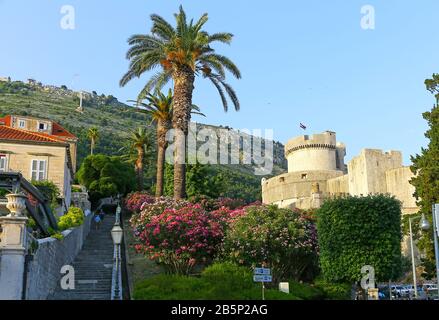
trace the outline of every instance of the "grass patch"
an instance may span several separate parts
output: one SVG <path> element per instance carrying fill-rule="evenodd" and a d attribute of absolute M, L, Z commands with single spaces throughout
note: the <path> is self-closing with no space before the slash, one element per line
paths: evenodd
<path fill-rule="evenodd" d="M 229 263 L 218 263 L 207 268 L 202 272 L 200 277 L 193 277 L 161 274 L 144 280 L 137 283 L 134 292 L 134 299 L 139 300 L 260 300 L 262 297 L 261 284 L 253 282 L 251 270 L 246 268 Z M 290 294 L 283 293 L 275 289 L 266 289 L 265 296 L 267 300 L 291 300 L 316 299 L 323 296 L 321 291 L 306 284 L 291 283 Z"/>

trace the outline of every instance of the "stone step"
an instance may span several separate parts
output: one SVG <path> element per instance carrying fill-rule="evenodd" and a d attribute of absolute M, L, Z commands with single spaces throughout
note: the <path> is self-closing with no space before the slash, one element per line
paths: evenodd
<path fill-rule="evenodd" d="M 95 224 L 92 223 L 91 229 L 82 249 L 73 262 L 72 265 L 75 271 L 75 290 L 62 290 L 59 286 L 49 299 L 56 300 L 107 300 L 111 299 L 111 291 L 113 260 L 113 253 L 114 247 L 111 235 L 110 233 L 115 221 L 115 216 L 107 216 L 104 219 L 99 229 L 96 230 Z"/>

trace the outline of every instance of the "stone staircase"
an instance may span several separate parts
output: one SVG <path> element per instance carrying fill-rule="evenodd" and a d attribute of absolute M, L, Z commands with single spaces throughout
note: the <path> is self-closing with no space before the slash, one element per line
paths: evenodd
<path fill-rule="evenodd" d="M 98 231 L 93 220 L 90 232 L 81 251 L 75 259 L 72 265 L 75 271 L 75 290 L 62 290 L 59 282 L 55 292 L 48 300 L 111 300 L 111 289 L 113 258 L 113 243 L 111 235 L 111 230 L 115 222 L 115 215 L 106 215 Z"/>

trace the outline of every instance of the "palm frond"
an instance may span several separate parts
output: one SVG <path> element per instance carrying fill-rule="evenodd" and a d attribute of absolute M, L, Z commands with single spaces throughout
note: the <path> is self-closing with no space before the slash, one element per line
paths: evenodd
<path fill-rule="evenodd" d="M 167 71 L 162 71 L 157 73 L 153 76 L 150 79 L 139 94 L 138 96 L 138 100 L 140 101 L 144 99 L 147 95 L 149 92 L 161 90 L 166 83 L 168 83 L 171 78 L 171 73 Z"/>
<path fill-rule="evenodd" d="M 214 85 L 216 87 L 219 94 L 221 98 L 225 113 L 226 112 L 228 111 L 228 103 L 224 93 L 224 91 L 221 86 L 217 79 L 213 76 L 208 76 L 208 78 Z"/>
<path fill-rule="evenodd" d="M 215 61 L 220 64 L 230 72 L 238 79 L 242 78 L 241 77 L 241 74 L 239 70 L 235 64 L 228 58 L 225 56 L 213 53 L 211 53 L 201 56 L 205 59 L 208 59 L 208 61 Z"/>
<path fill-rule="evenodd" d="M 215 42 L 219 42 L 227 44 L 230 44 L 233 38 L 233 34 L 229 33 L 214 33 L 208 37 L 208 42 L 210 43 Z"/>
<path fill-rule="evenodd" d="M 174 36 L 175 32 L 174 28 L 163 18 L 160 16 L 156 14 L 152 14 L 151 17 L 152 22 L 153 20 L 153 26 L 151 30 L 152 33 L 157 35 L 166 40 L 170 40 Z"/>

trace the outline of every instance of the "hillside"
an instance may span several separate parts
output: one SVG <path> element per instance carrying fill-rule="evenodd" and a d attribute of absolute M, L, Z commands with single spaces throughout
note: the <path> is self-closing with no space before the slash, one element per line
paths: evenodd
<path fill-rule="evenodd" d="M 78 164 L 89 154 L 89 142 L 87 138 L 88 127 L 97 126 L 101 134 L 94 152 L 115 155 L 120 155 L 124 152 L 120 149 L 127 145 L 127 138 L 130 131 L 150 123 L 149 116 L 139 110 L 120 102 L 114 97 L 110 95 L 99 95 L 95 92 L 91 93 L 83 93 L 83 113 L 77 111 L 79 104 L 79 94 L 64 86 L 60 88 L 35 82 L 25 83 L 19 81 L 9 82 L 0 80 L 0 116 L 9 114 L 26 115 L 47 118 L 59 123 L 79 138 L 78 153 Z M 255 176 L 252 165 L 226 165 L 224 166 L 212 166 L 222 171 L 227 170 L 239 175 L 253 188 L 260 188 L 260 182 L 261 176 Z M 283 154 L 284 150 L 282 144 L 275 142 L 274 147 L 274 169 L 273 174 L 277 174 L 286 168 L 286 161 Z M 146 175 L 152 180 L 154 175 L 154 163 L 152 162 Z M 225 128 L 207 125 L 199 125 L 198 130 L 205 127 L 216 130 Z M 151 125 L 148 129 L 155 133 L 155 129 Z"/>

